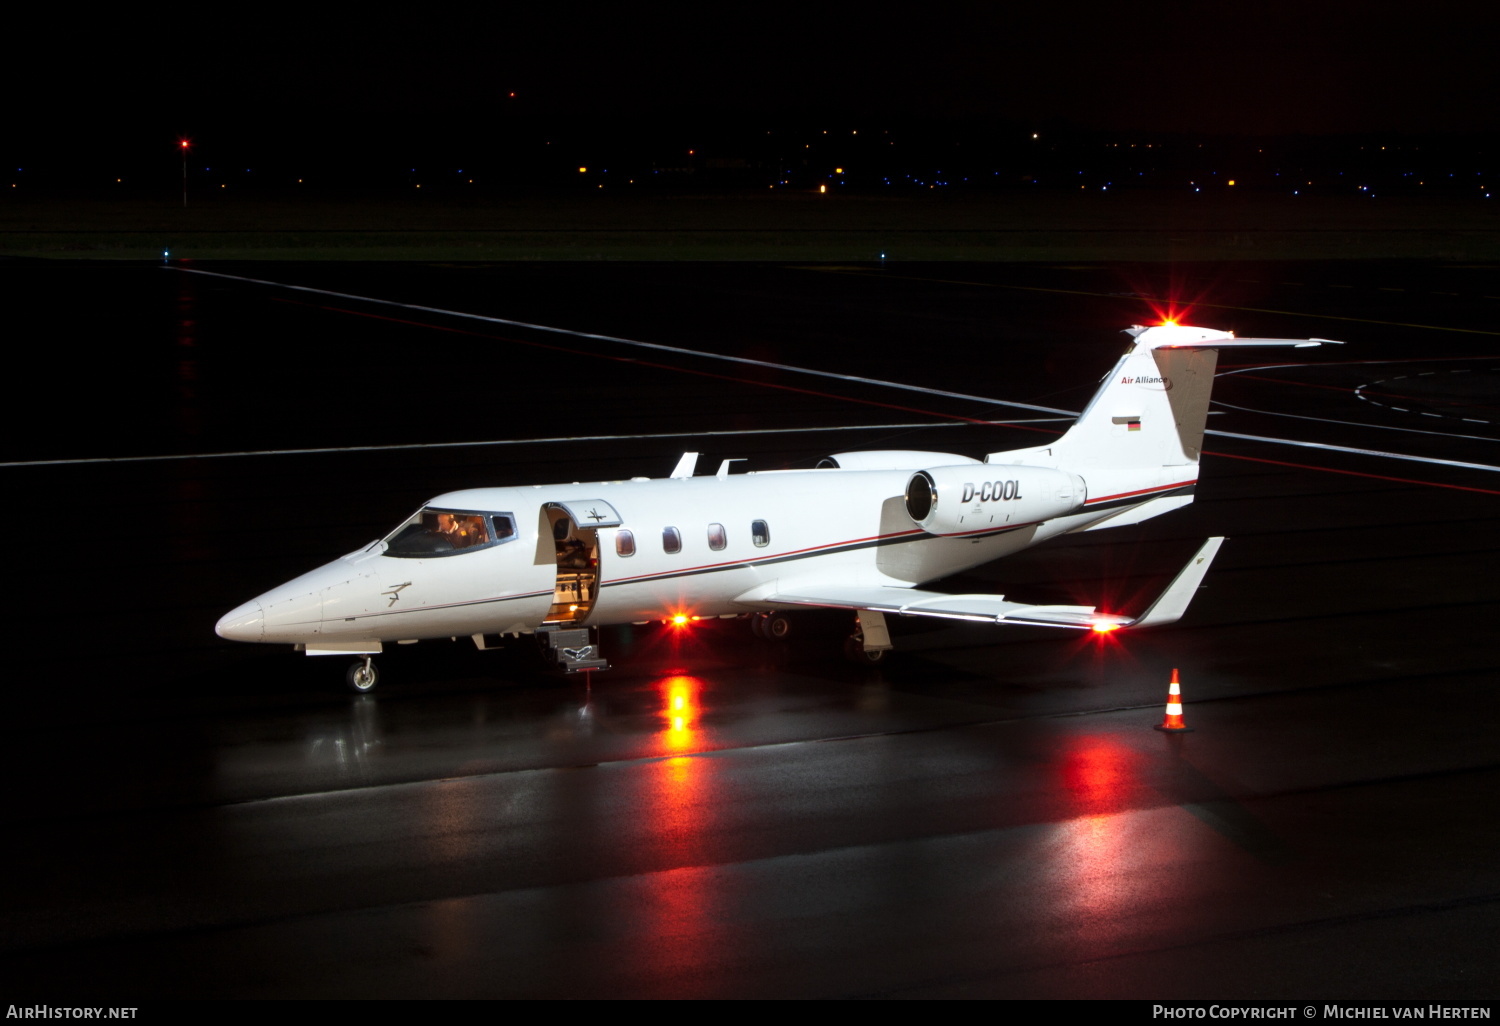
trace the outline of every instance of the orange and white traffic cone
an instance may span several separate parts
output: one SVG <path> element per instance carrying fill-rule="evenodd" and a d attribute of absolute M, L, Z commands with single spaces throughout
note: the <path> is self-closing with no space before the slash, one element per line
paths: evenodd
<path fill-rule="evenodd" d="M 1163 723 L 1154 728 L 1160 731 L 1169 732 L 1185 732 L 1193 730 L 1185 725 L 1183 717 L 1178 669 L 1174 668 L 1172 672 L 1164 719 Z"/>

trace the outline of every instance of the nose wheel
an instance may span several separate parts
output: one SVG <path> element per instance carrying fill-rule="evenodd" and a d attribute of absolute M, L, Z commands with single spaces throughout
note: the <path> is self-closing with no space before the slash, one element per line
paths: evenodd
<path fill-rule="evenodd" d="M 346 682 L 352 690 L 358 693 L 367 693 L 375 687 L 379 679 L 379 673 L 371 658 L 367 656 L 351 664 L 346 674 Z"/>

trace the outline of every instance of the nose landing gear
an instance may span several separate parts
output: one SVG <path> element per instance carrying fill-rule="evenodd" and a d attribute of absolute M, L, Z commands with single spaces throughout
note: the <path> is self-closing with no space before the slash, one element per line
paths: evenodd
<path fill-rule="evenodd" d="M 351 664 L 346 673 L 346 682 L 351 689 L 358 693 L 367 693 L 375 687 L 379 679 L 379 672 L 373 663 L 369 655 Z"/>

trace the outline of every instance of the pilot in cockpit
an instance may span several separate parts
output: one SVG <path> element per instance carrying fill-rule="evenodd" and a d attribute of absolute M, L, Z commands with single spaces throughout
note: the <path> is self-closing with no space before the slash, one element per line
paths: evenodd
<path fill-rule="evenodd" d="M 439 513 L 437 517 L 437 531 L 440 536 L 446 538 L 455 549 L 461 549 L 484 541 L 481 531 L 477 530 L 479 517 L 462 517 L 449 513 Z"/>

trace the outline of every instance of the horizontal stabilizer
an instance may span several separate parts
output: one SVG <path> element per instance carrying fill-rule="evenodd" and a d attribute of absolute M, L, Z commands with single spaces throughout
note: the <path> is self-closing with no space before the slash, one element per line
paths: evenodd
<path fill-rule="evenodd" d="M 1302 340 L 1259 338 L 1218 338 L 1209 340 L 1157 343 L 1150 348 L 1212 348 L 1217 349 L 1247 347 L 1293 347 L 1298 348 L 1319 346 L 1325 344 L 1344 344 L 1333 340 L 1319 339 Z"/>
<path fill-rule="evenodd" d="M 1326 344 L 1342 345 L 1339 341 L 1319 338 L 1301 339 L 1237 338 L 1230 332 L 1168 323 L 1151 327 L 1138 325 L 1126 330 L 1135 340 L 1136 349 L 1147 349 L 1272 347 L 1310 347 Z"/>
<path fill-rule="evenodd" d="M 1037 605 L 1007 601 L 1004 596 L 978 594 L 952 595 L 906 588 L 875 586 L 796 588 L 788 592 L 755 596 L 755 603 L 775 606 L 798 605 L 873 611 L 904 616 L 918 616 L 992 623 L 1108 630 L 1123 627 L 1149 627 L 1174 622 L 1182 616 L 1224 539 L 1210 538 L 1155 602 L 1139 618 L 1100 612 L 1093 606 Z"/>

